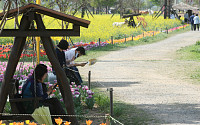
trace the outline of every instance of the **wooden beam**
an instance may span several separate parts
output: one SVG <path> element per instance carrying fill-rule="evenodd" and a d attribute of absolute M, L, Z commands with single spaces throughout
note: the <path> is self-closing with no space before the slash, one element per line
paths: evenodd
<path fill-rule="evenodd" d="M 74 24 L 73 26 L 73 30 L 76 32 L 79 32 L 80 34 L 80 26 Z"/>
<path fill-rule="evenodd" d="M 50 44 L 52 41 L 50 37 L 41 37 L 42 42 L 49 60 L 54 68 L 58 81 L 60 81 L 60 83 L 59 87 L 64 100 L 65 106 L 69 115 L 75 115 L 74 106 L 73 102 L 72 95 L 68 81 L 67 77 L 64 71 L 60 65 L 56 55 L 55 55 L 56 53 L 52 46 L 52 44 Z M 36 14 L 36 22 L 38 29 L 44 31 L 45 29 L 45 27 L 40 14 Z M 71 117 L 69 118 L 73 125 L 78 125 L 78 121 L 77 121 L 76 117 Z M 63 91 L 64 90 L 66 91 Z"/>
<path fill-rule="evenodd" d="M 12 79 L 18 63 L 24 46 L 25 45 L 26 37 L 16 37 L 11 52 L 8 62 L 7 66 L 6 71 L 4 74 L 4 78 L 0 89 L 0 113 L 2 113 L 4 109 L 6 103 L 9 90 L 9 83 L 11 82 L 11 78 Z M 28 21 L 28 17 L 27 16 L 23 16 L 21 20 L 20 27 L 19 26 L 19 31 L 27 30 L 30 26 L 31 21 Z"/>
<path fill-rule="evenodd" d="M 139 13 L 137 14 L 133 14 L 125 15 L 124 14 L 122 18 L 126 18 L 136 16 L 142 15 Z"/>
<path fill-rule="evenodd" d="M 21 31 L 18 29 L 4 29 L 0 35 L 0 37 L 18 37 L 33 36 L 39 36 L 43 37 L 54 36 L 80 36 L 80 31 L 81 30 L 77 31 L 78 28 L 79 27 L 80 30 L 80 27 L 79 25 L 78 27 L 77 27 L 73 30 L 74 29 L 47 29 L 42 31 L 35 29 L 30 29 L 25 31 Z"/>

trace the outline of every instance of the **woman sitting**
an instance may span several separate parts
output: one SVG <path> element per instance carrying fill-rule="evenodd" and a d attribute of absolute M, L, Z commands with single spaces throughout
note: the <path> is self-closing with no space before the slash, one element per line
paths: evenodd
<path fill-rule="evenodd" d="M 29 77 L 24 85 L 23 84 L 22 91 L 22 98 L 27 98 L 40 97 L 43 99 L 39 101 L 39 105 L 42 106 L 48 106 L 50 111 L 51 115 L 66 115 L 66 114 L 60 102 L 57 98 L 48 98 L 48 97 L 51 93 L 53 89 L 53 86 L 52 86 L 47 89 L 46 84 L 44 84 L 44 81 L 47 76 L 47 71 L 48 73 L 47 66 L 43 64 L 38 64 L 35 69 L 32 75 L 32 76 Z M 26 113 L 33 113 L 34 109 L 34 105 L 33 102 L 25 102 L 24 105 L 24 107 L 26 111 Z M 63 120 L 68 120 L 68 118 L 66 117 L 62 117 Z M 54 122 L 54 119 L 51 120 Z"/>

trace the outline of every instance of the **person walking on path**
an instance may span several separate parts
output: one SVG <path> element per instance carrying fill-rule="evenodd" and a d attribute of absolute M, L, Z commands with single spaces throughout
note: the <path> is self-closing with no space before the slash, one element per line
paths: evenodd
<path fill-rule="evenodd" d="M 194 31 L 196 31 L 196 27 L 197 28 L 199 32 L 199 21 L 200 23 L 199 18 L 197 13 L 196 16 L 194 18 Z"/>
<path fill-rule="evenodd" d="M 194 12 L 190 17 L 191 29 L 193 32 L 194 28 L 194 16 L 195 18 L 194 14 Z"/>
<path fill-rule="evenodd" d="M 184 22 L 187 23 L 188 23 L 189 19 L 189 16 L 187 11 L 184 15 Z"/>

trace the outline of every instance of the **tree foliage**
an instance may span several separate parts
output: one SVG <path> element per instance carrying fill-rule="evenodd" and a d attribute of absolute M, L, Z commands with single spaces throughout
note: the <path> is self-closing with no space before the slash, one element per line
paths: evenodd
<path fill-rule="evenodd" d="M 160 4 L 161 0 L 149 0 L 155 5 L 160 6 Z"/>

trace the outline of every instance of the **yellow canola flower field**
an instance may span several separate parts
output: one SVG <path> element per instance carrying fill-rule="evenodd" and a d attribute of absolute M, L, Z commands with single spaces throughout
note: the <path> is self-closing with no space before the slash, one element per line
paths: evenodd
<path fill-rule="evenodd" d="M 116 22 L 123 22 L 126 20 L 124 19 L 120 19 L 120 16 L 116 14 L 111 18 L 112 15 L 110 14 L 106 14 L 102 15 L 94 15 L 93 14 L 94 18 L 90 16 L 88 19 L 87 15 L 84 19 L 91 21 L 89 28 L 85 28 L 81 27 L 81 30 L 80 37 L 71 37 L 74 42 L 85 42 L 98 41 L 99 38 L 103 41 L 109 40 L 113 35 L 114 39 L 119 39 L 124 38 L 124 35 L 130 36 L 134 35 L 135 36 L 141 34 L 144 30 L 141 25 L 137 28 L 129 27 L 126 25 L 118 26 L 113 26 L 113 23 Z M 175 19 L 165 19 L 161 16 L 157 19 L 152 19 L 152 16 L 148 15 L 144 15 L 146 16 L 139 16 L 140 18 L 144 18 L 144 20 L 147 24 L 146 30 L 149 31 L 153 30 L 154 32 L 156 29 L 160 30 L 161 28 L 164 29 L 167 27 L 168 29 L 182 25 L 180 20 Z M 49 18 L 51 17 L 45 17 L 43 18 L 47 28 L 61 28 L 62 26 L 62 22 L 58 20 L 52 19 Z M 136 25 L 138 24 L 138 20 L 135 16 L 134 18 Z M 54 38 L 56 37 L 52 38 L 55 40 L 59 40 L 62 38 Z M 73 26 L 71 25 L 68 27 L 70 28 Z"/>
<path fill-rule="evenodd" d="M 120 19 L 120 16 L 116 14 L 111 18 L 112 14 L 105 14 L 101 15 L 92 15 L 95 17 L 90 16 L 89 19 L 86 15 L 84 19 L 91 21 L 91 22 L 88 28 L 81 27 L 81 30 L 80 37 L 71 37 L 71 38 L 74 43 L 79 42 L 85 42 L 98 41 L 100 37 L 101 41 L 105 41 L 111 39 L 111 35 L 115 39 L 121 39 L 125 37 L 129 37 L 133 35 L 134 36 L 144 33 L 144 29 L 141 25 L 137 28 L 129 27 L 126 25 L 118 26 L 113 26 L 114 21 L 115 22 L 123 22 L 126 20 L 124 19 Z M 165 30 L 167 26 L 168 29 L 182 25 L 180 20 L 174 19 L 164 19 L 162 15 L 157 19 L 152 19 L 152 16 L 148 15 L 142 16 L 144 15 L 142 15 L 137 17 L 142 18 L 143 18 L 145 23 L 147 24 L 146 28 L 146 31 L 154 31 L 162 29 Z M 43 16 L 43 20 L 45 25 L 47 29 L 61 29 L 62 27 L 62 21 L 47 16 Z M 10 29 L 14 28 L 14 20 L 8 20 L 5 27 Z M 59 41 L 63 37 L 53 37 L 51 38 L 55 41 Z M 135 16 L 134 18 L 136 25 L 138 24 L 138 20 Z M 72 24 L 70 24 L 68 28 L 72 28 Z M 22 17 L 19 17 L 19 21 L 20 19 Z"/>

